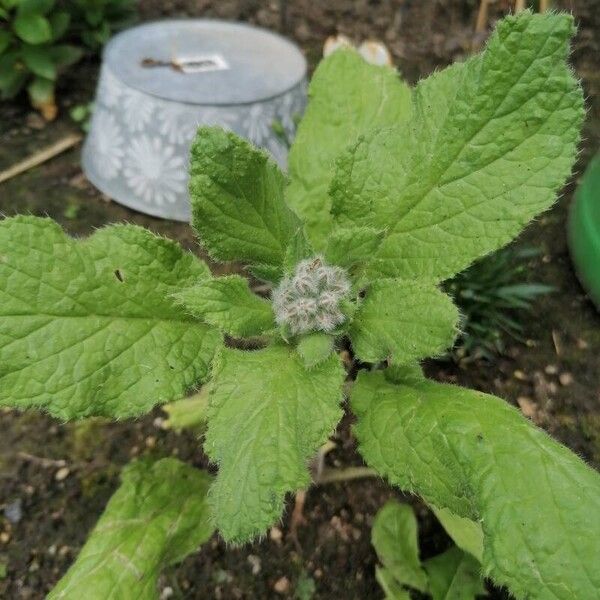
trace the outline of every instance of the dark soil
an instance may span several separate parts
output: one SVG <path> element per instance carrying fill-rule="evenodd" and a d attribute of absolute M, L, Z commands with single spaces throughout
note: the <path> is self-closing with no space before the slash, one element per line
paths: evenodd
<path fill-rule="evenodd" d="M 158 409 L 140 420 L 113 424 L 95 421 L 65 425 L 43 415 L 6 410 L 0 413 L 0 508 L 21 506 L 23 516 L 15 523 L 0 515 L 0 574 L 5 565 L 6 577 L 0 576 L 0 597 L 10 599 L 41 599 L 69 567 L 117 484 L 120 468 L 133 457 L 175 455 L 200 467 L 207 466 L 199 441 L 191 432 L 178 434 L 161 429 L 162 412 Z M 542 247 L 542 256 L 532 264 L 531 278 L 556 286 L 557 292 L 539 302 L 534 314 L 525 317 L 528 343 L 509 346 L 507 355 L 493 364 L 476 363 L 461 367 L 450 363 L 428 363 L 429 375 L 499 395 L 520 406 L 526 414 L 594 466 L 600 469 L 600 318 L 574 276 L 565 241 L 565 218 L 578 175 L 574 176 L 557 206 L 534 223 L 515 244 Z M 373 515 L 389 497 L 401 495 L 377 478 L 352 481 L 309 489 L 297 540 L 290 533 L 291 504 L 282 521 L 264 540 L 241 548 L 228 548 L 215 536 L 203 549 L 163 575 L 161 589 L 172 588 L 174 598 L 382 598 L 374 576 L 376 558 L 369 541 Z M 333 0 L 321 3 L 304 0 L 260 2 L 253 0 L 144 0 L 141 9 L 143 19 L 187 15 L 246 20 L 286 33 L 301 45 L 312 67 L 318 61 L 325 36 L 338 31 L 358 40 L 376 37 L 387 42 L 404 77 L 412 82 L 470 51 L 477 3 L 473 0 Z M 7 215 L 18 213 L 49 214 L 73 234 L 83 235 L 108 222 L 128 220 L 175 238 L 187 247 L 197 250 L 190 227 L 139 215 L 103 198 L 81 175 L 78 150 L 73 150 L 0 186 L 0 210 Z M 90 61 L 79 66 L 63 81 L 61 118 L 47 126 L 28 110 L 25 100 L 0 106 L 0 170 L 77 128 L 67 118 L 67 107 L 92 98 L 98 64 Z M 589 100 L 583 150 L 576 171 L 580 175 L 586 162 L 600 144 L 600 0 L 566 0 L 556 4 L 573 12 L 581 24 L 572 58 Z M 425 557 L 444 550 L 449 540 L 420 502 L 412 500 L 419 514 L 422 552 Z M 329 465 L 339 467 L 362 464 L 349 433 L 349 421 L 344 421 L 335 437 L 337 448 L 327 456 Z M 315 593 L 301 596 L 300 591 L 312 579 Z M 507 597 L 500 591 L 494 591 L 493 598 Z M 495 3 L 499 15 L 503 2 Z"/>

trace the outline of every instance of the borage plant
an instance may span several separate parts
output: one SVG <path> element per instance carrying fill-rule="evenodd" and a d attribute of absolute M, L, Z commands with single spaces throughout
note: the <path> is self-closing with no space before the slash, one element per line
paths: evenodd
<path fill-rule="evenodd" d="M 349 390 L 349 406 L 356 418 L 355 432 L 364 461 L 391 482 L 480 532 L 482 572 L 520 598 L 599 599 L 600 593 L 600 476 L 497 397 L 424 379 L 417 361 L 445 351 L 457 333 L 458 312 L 438 285 L 481 256 L 507 243 L 539 212 L 549 207 L 571 171 L 583 115 L 582 92 L 566 62 L 573 23 L 569 15 L 521 13 L 501 21 L 483 53 L 433 75 L 410 90 L 391 68 L 370 66 L 351 50 L 338 50 L 320 65 L 310 87 L 310 103 L 290 155 L 290 184 L 268 156 L 229 132 L 201 128 L 192 149 L 190 185 L 194 228 L 214 261 L 242 261 L 254 276 L 272 285 L 270 298 L 258 297 L 240 275 L 213 277 L 205 264 L 173 243 L 132 225 L 107 226 L 83 242 L 70 239 L 50 220 L 20 216 L 0 223 L 0 399 L 5 406 L 42 408 L 61 420 L 101 415 L 119 419 L 140 415 L 208 380 L 209 403 L 204 451 L 219 468 L 208 495 L 211 520 L 226 541 L 239 544 L 254 539 L 281 518 L 286 494 L 310 484 L 307 464 L 335 428 L 342 414 L 343 390 Z M 134 464 L 78 559 L 54 593 L 54 597 L 85 598 L 111 580 L 113 597 L 152 595 L 157 569 L 182 557 L 208 535 L 204 487 L 206 476 L 171 459 L 153 466 Z M 351 383 L 337 350 L 352 349 Z"/>

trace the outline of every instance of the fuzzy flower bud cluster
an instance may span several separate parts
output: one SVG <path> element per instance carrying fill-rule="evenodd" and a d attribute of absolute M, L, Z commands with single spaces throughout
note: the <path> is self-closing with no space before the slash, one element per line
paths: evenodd
<path fill-rule="evenodd" d="M 273 305 L 276 321 L 280 326 L 287 325 L 293 334 L 298 334 L 316 330 L 331 332 L 346 319 L 340 307 L 340 301 L 347 297 L 350 291 L 350 285 L 345 270 L 339 267 L 325 265 L 321 255 L 298 263 L 294 275 L 283 279 L 280 284 L 273 292 Z"/>

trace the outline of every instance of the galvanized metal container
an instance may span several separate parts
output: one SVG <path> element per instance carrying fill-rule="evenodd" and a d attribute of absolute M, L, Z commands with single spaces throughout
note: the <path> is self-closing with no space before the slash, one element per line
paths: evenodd
<path fill-rule="evenodd" d="M 288 141 L 294 137 L 296 120 L 304 109 L 306 101 L 306 61 L 297 47 L 285 38 L 266 30 L 243 24 L 212 20 L 173 20 L 145 24 L 126 31 L 113 38 L 105 49 L 92 120 L 83 151 L 83 169 L 90 181 L 104 193 L 118 202 L 136 210 L 159 217 L 188 221 L 190 213 L 187 185 L 188 156 L 191 142 L 199 125 L 220 125 L 233 131 L 269 151 L 280 165 L 285 168 L 288 144 L 272 125 L 278 123 Z"/>

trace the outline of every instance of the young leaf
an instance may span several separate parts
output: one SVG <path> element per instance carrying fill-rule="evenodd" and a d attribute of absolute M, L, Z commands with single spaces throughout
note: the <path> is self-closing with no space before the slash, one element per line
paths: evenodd
<path fill-rule="evenodd" d="M 220 261 L 239 261 L 262 266 L 269 266 L 278 273 L 282 272 L 286 248 L 295 232 L 300 226 L 298 219 L 286 205 L 283 198 L 284 175 L 266 153 L 251 146 L 247 141 L 219 128 L 201 127 L 191 149 L 190 191 L 193 217 L 192 223 L 206 249 L 213 258 Z"/>
<path fill-rule="evenodd" d="M 218 333 L 189 316 L 170 296 L 177 290 L 210 276 L 206 265 L 174 243 L 133 225 L 116 225 L 101 229 L 86 240 L 77 241 L 67 236 L 57 224 L 48 219 L 22 216 L 0 221 L 0 404 L 20 408 L 39 407 L 64 420 L 96 415 L 120 418 L 142 414 L 154 406 L 184 396 L 186 390 L 206 377 L 210 361 L 221 339 Z"/>
<path fill-rule="evenodd" d="M 472 555 L 462 552 L 458 547 L 453 547 L 445 552 L 426 561 L 424 565 L 429 581 L 429 590 L 434 600 L 474 600 L 479 596 L 487 594 L 480 573 L 480 564 Z"/>
<path fill-rule="evenodd" d="M 164 428 L 179 431 L 190 428 L 202 429 L 206 423 L 208 416 L 208 390 L 205 385 L 200 391 L 191 396 L 162 406 L 162 410 L 168 414 L 168 418 L 164 423 Z"/>
<path fill-rule="evenodd" d="M 384 233 L 369 227 L 350 227 L 348 228 L 338 228 L 333 230 L 327 240 L 327 244 L 324 253 L 325 258 L 330 263 L 349 268 L 358 263 L 368 263 L 376 251 L 383 239 Z"/>
<path fill-rule="evenodd" d="M 350 329 L 350 336 L 354 350 L 360 359 L 367 362 L 377 362 L 388 358 L 396 364 L 405 363 L 416 359 L 437 355 L 443 350 L 451 346 L 457 332 L 458 313 L 450 298 L 432 285 L 391 279 L 374 282 L 367 291 L 366 296 L 359 308 Z"/>
<path fill-rule="evenodd" d="M 108 598 L 118 598 L 122 600 L 158 599 L 157 581 L 162 569 L 182 560 L 210 538 L 213 531 L 206 495 L 211 479 L 209 475 L 173 458 L 166 458 L 156 462 L 136 461 L 123 469 L 121 485 L 109 502 L 104 512 L 73 565 L 50 594 L 47 600 L 104 600 Z"/>
<path fill-rule="evenodd" d="M 411 506 L 394 501 L 389 501 L 377 514 L 373 523 L 372 536 L 372 542 L 380 560 L 398 583 L 414 588 L 422 592 L 426 592 L 428 587 L 427 576 L 421 565 L 419 555 L 417 529 L 417 521 Z"/>
<path fill-rule="evenodd" d="M 566 62 L 574 27 L 571 15 L 550 13 L 535 14 L 525 11 L 501 20 L 484 53 L 429 77 L 418 85 L 414 94 L 414 117 L 409 124 L 368 134 L 340 159 L 332 187 L 333 209 L 339 224 L 387 228 L 388 233 L 371 264 L 372 272 L 392 277 L 442 280 L 464 269 L 475 259 L 510 242 L 533 217 L 550 206 L 571 171 L 584 113 L 582 91 Z"/>
<path fill-rule="evenodd" d="M 483 560 L 483 533 L 481 524 L 470 519 L 458 516 L 447 508 L 438 508 L 433 505 L 429 506 L 446 531 L 460 549 L 471 554 L 480 564 Z"/>
<path fill-rule="evenodd" d="M 336 353 L 308 371 L 294 349 L 284 346 L 272 346 L 262 350 L 247 352 L 224 348 L 216 364 L 210 394 L 209 422 L 204 447 L 209 457 L 220 466 L 210 497 L 218 529 L 226 542 L 243 543 L 262 533 L 280 518 L 286 493 L 307 486 L 310 480 L 307 462 L 333 431 L 342 413 L 340 406 L 344 370 Z"/>
<path fill-rule="evenodd" d="M 338 50 L 320 63 L 313 76 L 309 89 L 310 101 L 289 154 L 289 169 L 291 180 L 287 193 L 289 203 L 305 221 L 311 240 L 317 249 L 322 249 L 331 222 L 328 189 L 334 173 L 334 161 L 347 146 L 357 140 L 359 136 L 375 128 L 397 125 L 408 118 L 410 113 L 410 88 L 400 80 L 394 68 L 374 66 L 368 63 L 354 50 Z"/>
<path fill-rule="evenodd" d="M 237 337 L 244 337 L 257 336 L 275 327 L 274 316 L 270 302 L 258 296 L 251 291 L 245 278 L 235 275 L 231 275 L 205 280 L 195 286 L 177 293 L 174 297 L 185 306 L 190 313 L 202 319 L 207 323 L 216 327 L 228 334 Z"/>
<path fill-rule="evenodd" d="M 334 346 L 334 337 L 325 333 L 317 332 L 302 337 L 298 344 L 297 349 L 299 354 L 302 358 L 306 367 L 310 368 L 320 363 L 329 357 L 333 350 Z"/>
<path fill-rule="evenodd" d="M 474 391 L 428 381 L 408 386 L 398 386 L 386 381 L 384 372 L 360 375 L 352 393 L 352 406 L 358 418 L 355 430 L 364 459 L 394 484 L 421 495 L 428 503 L 481 523 L 484 537 L 483 573 L 508 588 L 516 598 L 535 598 L 541 600 L 571 600 L 575 598 L 597 598 L 600 587 L 600 571 L 589 567 L 600 562 L 600 477 L 575 455 L 528 422 L 519 412 L 498 398 Z"/>
<path fill-rule="evenodd" d="M 383 590 L 385 594 L 385 600 L 411 600 L 411 597 L 408 591 L 399 584 L 390 570 L 385 568 L 376 567 L 376 579 Z"/>

